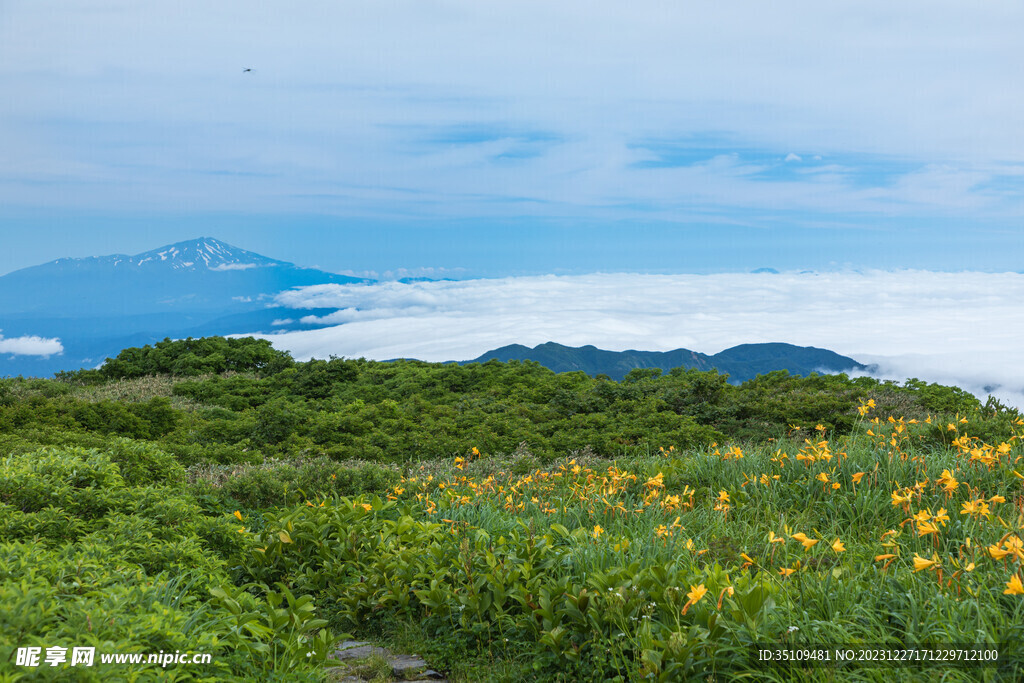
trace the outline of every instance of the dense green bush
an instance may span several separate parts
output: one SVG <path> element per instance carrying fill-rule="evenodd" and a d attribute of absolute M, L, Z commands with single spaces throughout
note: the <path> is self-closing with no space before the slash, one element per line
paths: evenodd
<path fill-rule="evenodd" d="M 382 493 L 400 482 L 401 474 L 398 470 L 370 463 L 348 466 L 323 457 L 294 461 L 268 461 L 262 465 L 247 468 L 219 477 L 214 473 L 208 479 L 220 496 L 245 509 L 262 509 L 300 504 L 307 500 L 321 500 L 332 495 L 356 495 L 364 493 Z"/>
<path fill-rule="evenodd" d="M 110 458 L 117 465 L 126 485 L 174 484 L 184 482 L 185 468 L 173 456 L 161 450 L 151 443 L 120 438 L 116 438 L 111 441 L 108 452 Z"/>
<path fill-rule="evenodd" d="M 183 464 L 259 462 L 263 457 L 290 458 L 324 455 L 336 460 L 358 459 L 397 463 L 459 456 L 474 446 L 489 454 L 509 454 L 525 441 L 541 463 L 587 447 L 605 457 L 650 452 L 660 447 L 692 448 L 716 442 L 754 440 L 812 433 L 819 424 L 829 434 L 849 434 L 860 418 L 856 407 L 871 398 L 878 412 L 920 420 L 977 416 L 967 431 L 987 440 L 1006 439 L 1017 412 L 992 401 L 983 411 L 979 400 L 959 389 L 910 380 L 903 384 L 837 375 L 794 376 L 779 370 L 735 386 L 723 374 L 679 368 L 663 373 L 646 369 L 633 371 L 620 383 L 577 372 L 556 374 L 533 362 L 436 364 L 413 361 L 378 362 L 334 358 L 300 363 L 270 353 L 257 341 L 213 339 L 167 342 L 122 352 L 107 371 L 123 377 L 152 371 L 170 372 L 182 358 L 203 357 L 236 374 L 205 374 L 125 394 L 139 400 L 95 400 L 109 394 L 65 382 L 9 381 L 0 406 L 0 446 L 8 432 L 44 444 L 79 444 L 84 433 L 154 440 Z M 189 403 L 176 409 L 159 390 Z M 937 444 L 949 438 L 937 430 L 931 437 Z"/>
<path fill-rule="evenodd" d="M 159 374 L 190 376 L 213 373 L 253 371 L 274 373 L 290 366 L 293 361 L 288 353 L 273 349 L 269 341 L 251 338 L 208 337 L 197 339 L 190 338 L 183 340 L 172 340 L 168 338 L 151 346 L 135 347 L 123 350 L 114 358 L 108 358 L 98 371 L 99 375 L 106 379 L 130 378 Z M 61 378 L 67 380 L 94 380 L 95 374 L 87 371 L 76 373 L 63 373 Z"/>
<path fill-rule="evenodd" d="M 0 671 L 14 672 L 15 680 L 71 680 L 92 682 L 169 679 L 179 681 L 250 681 L 263 680 L 320 681 L 325 660 L 333 638 L 316 618 L 308 598 L 300 604 L 290 591 L 262 589 L 257 596 L 232 587 L 224 574 L 204 568 L 179 568 L 174 572 L 151 573 L 121 555 L 121 549 L 93 540 L 52 549 L 33 542 L 0 542 L 0 634 Z M 16 646 L 44 648 L 94 647 L 94 666 L 14 667 Z M 101 654 L 160 653 L 205 653 L 212 656 L 209 664 L 174 665 L 164 668 L 157 664 L 101 664 Z M 169 546 L 148 542 L 148 552 L 157 553 Z M 123 533 L 136 530 L 122 526 Z"/>
<path fill-rule="evenodd" d="M 233 586 L 228 561 L 252 551 L 253 539 L 233 516 L 208 516 L 181 484 L 182 466 L 150 444 L 117 440 L 111 453 L 73 447 L 44 449 L 6 456 L 0 462 L 0 600 L 0 673 L 13 670 L 14 647 L 96 647 L 97 659 L 94 667 L 14 668 L 26 680 L 53 680 L 52 676 L 84 681 L 141 680 L 169 673 L 152 664 L 100 664 L 99 653 L 207 652 L 213 656 L 212 664 L 173 667 L 173 680 L 233 681 L 270 680 L 286 672 L 289 680 L 318 681 L 333 638 L 316 617 L 309 597 L 296 597 L 287 587 Z"/>

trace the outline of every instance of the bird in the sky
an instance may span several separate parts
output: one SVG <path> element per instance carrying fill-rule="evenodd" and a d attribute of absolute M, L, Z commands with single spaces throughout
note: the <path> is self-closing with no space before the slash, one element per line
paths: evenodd
<path fill-rule="evenodd" d="M 245 68 L 244 70 L 243 68 L 243 73 L 247 72 L 251 72 L 253 70 L 250 68 Z"/>

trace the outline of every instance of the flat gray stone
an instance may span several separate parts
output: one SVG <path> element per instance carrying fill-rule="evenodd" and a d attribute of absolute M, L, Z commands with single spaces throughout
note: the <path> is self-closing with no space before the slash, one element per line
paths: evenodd
<path fill-rule="evenodd" d="M 344 641 L 338 647 L 333 654 L 333 658 L 343 661 L 349 660 L 362 659 L 375 655 L 379 655 L 386 658 L 390 658 L 390 653 L 384 648 L 372 645 L 371 643 L 359 641 Z"/>
<path fill-rule="evenodd" d="M 417 656 L 402 655 L 398 655 L 389 660 L 394 675 L 400 678 L 408 676 L 417 671 L 426 668 L 427 665 L 425 661 Z"/>
<path fill-rule="evenodd" d="M 399 680 L 414 681 L 433 681 L 441 683 L 448 683 L 443 674 L 427 668 L 427 663 L 421 658 L 415 655 L 393 655 L 385 648 L 379 647 L 365 641 L 344 641 L 337 648 L 332 656 L 336 659 L 345 662 L 353 662 L 377 655 L 386 659 L 392 670 L 392 674 Z M 347 676 L 338 683 L 356 683 L 363 680 L 353 676 Z"/>

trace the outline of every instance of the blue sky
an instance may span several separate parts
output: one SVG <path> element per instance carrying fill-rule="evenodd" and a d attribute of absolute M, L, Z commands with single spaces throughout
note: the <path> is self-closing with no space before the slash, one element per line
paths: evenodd
<path fill-rule="evenodd" d="M 862 268 L 1007 271 L 1024 269 L 1024 91 L 1017 87 L 1024 69 L 1024 4 L 1004 0 L 975 4 L 948 1 L 679 3 L 403 1 L 251 3 L 7 0 L 0 10 L 0 211 L 0 273 L 65 256 L 136 252 L 206 234 L 266 255 L 338 272 L 466 277 L 622 271 L 659 273 Z"/>

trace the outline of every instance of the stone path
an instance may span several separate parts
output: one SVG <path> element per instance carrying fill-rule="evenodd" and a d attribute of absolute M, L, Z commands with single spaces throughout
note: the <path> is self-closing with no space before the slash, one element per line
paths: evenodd
<path fill-rule="evenodd" d="M 344 641 L 338 647 L 332 656 L 344 663 L 356 665 L 361 661 L 373 656 L 383 657 L 387 662 L 395 679 L 409 681 L 433 681 L 441 683 L 447 683 L 443 675 L 435 671 L 428 669 L 425 661 L 416 655 L 393 655 L 387 649 L 373 645 L 367 642 L 357 641 Z M 357 676 L 349 675 L 339 679 L 339 683 L 357 683 L 366 680 Z"/>

